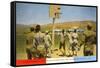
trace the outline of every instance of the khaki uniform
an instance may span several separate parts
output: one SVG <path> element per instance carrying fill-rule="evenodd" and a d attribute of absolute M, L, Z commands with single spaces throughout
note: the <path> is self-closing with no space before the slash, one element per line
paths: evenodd
<path fill-rule="evenodd" d="M 32 51 L 31 51 L 33 44 L 34 32 L 31 32 L 27 34 L 26 39 L 26 47 L 27 57 L 28 59 L 32 59 Z"/>
<path fill-rule="evenodd" d="M 35 34 L 34 37 L 33 44 L 36 48 L 36 53 L 35 57 L 42 57 L 42 58 L 46 56 L 45 51 L 45 46 L 44 37 L 45 35 L 43 33 L 39 32 Z"/>
<path fill-rule="evenodd" d="M 93 43 L 94 44 L 93 42 L 97 39 L 95 39 L 95 34 L 96 36 L 95 32 L 94 32 L 91 30 L 86 30 L 84 33 L 86 37 L 85 38 L 84 53 L 85 56 L 92 55 L 93 55 L 94 47 Z"/>
<path fill-rule="evenodd" d="M 60 48 L 61 50 L 62 46 L 65 51 L 65 34 L 62 34 L 61 32 L 60 44 L 59 50 Z"/>
<path fill-rule="evenodd" d="M 45 35 L 44 39 L 45 43 L 45 47 L 47 55 L 48 56 L 50 56 L 50 47 L 52 43 L 51 38 L 49 34 Z"/>
<path fill-rule="evenodd" d="M 72 51 L 77 50 L 78 50 L 78 46 L 77 48 L 78 44 L 78 34 L 76 33 L 72 33 Z"/>

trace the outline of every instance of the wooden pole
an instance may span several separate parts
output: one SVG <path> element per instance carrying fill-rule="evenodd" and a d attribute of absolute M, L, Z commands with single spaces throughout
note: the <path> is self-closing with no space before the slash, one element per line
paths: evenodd
<path fill-rule="evenodd" d="M 53 18 L 53 23 L 52 34 L 52 44 L 54 47 L 55 43 L 55 33 L 54 31 L 55 27 L 55 23 L 54 25 L 55 21 L 55 18 Z"/>

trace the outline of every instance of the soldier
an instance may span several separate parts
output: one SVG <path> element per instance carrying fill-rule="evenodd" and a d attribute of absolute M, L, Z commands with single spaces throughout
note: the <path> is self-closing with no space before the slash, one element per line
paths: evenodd
<path fill-rule="evenodd" d="M 34 28 L 32 27 L 31 26 L 30 31 L 27 35 L 26 42 L 27 47 L 26 45 L 26 49 L 27 57 L 29 59 L 32 59 L 32 54 L 31 49 L 33 44 L 34 32 Z"/>
<path fill-rule="evenodd" d="M 78 35 L 76 29 L 74 29 L 74 32 L 72 34 L 72 44 L 71 44 L 73 55 L 77 56 L 78 44 Z"/>
<path fill-rule="evenodd" d="M 64 53 L 66 53 L 65 50 L 65 39 L 64 28 L 61 33 L 60 44 L 59 48 L 63 54 L 61 55 L 63 56 L 67 55 Z M 63 50 L 64 52 L 62 52 L 61 48 L 63 48 Z"/>
<path fill-rule="evenodd" d="M 45 57 L 46 56 L 45 45 L 44 38 L 45 34 L 41 32 L 41 26 L 40 25 L 36 25 L 36 27 L 35 32 L 36 32 L 34 36 L 33 45 L 34 46 L 36 51 L 35 50 L 36 54 L 34 54 L 34 57 L 41 58 Z"/>
<path fill-rule="evenodd" d="M 72 46 L 71 48 L 72 40 L 72 35 L 70 34 L 73 34 L 69 31 L 68 30 L 67 34 L 69 46 L 68 47 L 68 57 L 72 56 Z"/>
<path fill-rule="evenodd" d="M 96 44 L 96 35 L 94 31 L 92 29 L 92 24 L 88 23 L 87 28 L 87 29 L 84 33 L 85 37 L 85 41 L 84 50 L 84 56 L 88 56 L 93 55 L 94 47 L 96 47 L 92 44 Z"/>
<path fill-rule="evenodd" d="M 47 57 L 50 57 L 50 47 L 52 43 L 50 35 L 48 33 L 50 32 L 46 31 L 44 39 L 45 41 L 45 46 Z"/>

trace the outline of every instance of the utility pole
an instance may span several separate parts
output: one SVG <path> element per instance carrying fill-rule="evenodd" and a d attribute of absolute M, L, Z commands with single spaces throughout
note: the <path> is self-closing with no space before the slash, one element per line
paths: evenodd
<path fill-rule="evenodd" d="M 55 30 L 54 32 L 55 26 L 55 20 L 60 18 L 60 13 L 61 15 L 60 10 L 60 6 L 58 5 L 50 5 L 49 12 L 49 17 L 53 19 L 52 34 L 52 44 L 54 47 L 55 43 Z"/>

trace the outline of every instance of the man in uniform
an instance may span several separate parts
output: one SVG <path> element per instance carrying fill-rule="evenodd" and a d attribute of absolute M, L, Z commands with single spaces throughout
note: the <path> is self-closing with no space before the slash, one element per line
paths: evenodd
<path fill-rule="evenodd" d="M 78 35 L 76 29 L 74 29 L 74 32 L 72 34 L 72 44 L 71 44 L 73 55 L 77 56 L 78 46 Z"/>
<path fill-rule="evenodd" d="M 70 31 L 67 32 L 68 41 L 69 45 L 68 46 L 68 57 L 72 56 L 72 46 L 71 48 L 72 42 L 72 32 Z"/>
<path fill-rule="evenodd" d="M 32 59 L 32 54 L 31 49 L 33 45 L 34 32 L 34 28 L 32 27 L 31 26 L 30 31 L 27 35 L 26 40 L 26 44 L 27 46 L 26 47 L 27 59 Z"/>
<path fill-rule="evenodd" d="M 65 52 L 66 54 L 65 49 L 65 39 L 64 28 L 61 33 L 60 44 L 59 48 L 62 53 L 63 53 L 62 56 L 65 56 L 66 55 Z M 63 48 L 63 51 L 60 49 Z"/>
<path fill-rule="evenodd" d="M 85 38 L 84 53 L 84 56 L 89 56 L 93 55 L 94 47 L 96 47 L 92 44 L 96 44 L 96 34 L 92 29 L 92 24 L 90 22 L 87 26 L 87 30 L 84 32 Z"/>
<path fill-rule="evenodd" d="M 47 57 L 50 57 L 50 47 L 52 43 L 51 38 L 48 31 L 46 31 L 44 39 L 45 41 L 45 46 Z"/>
<path fill-rule="evenodd" d="M 33 47 L 35 48 L 35 52 L 33 48 L 33 52 L 34 52 L 36 53 L 32 55 L 37 58 L 41 58 L 46 57 L 45 42 L 44 39 L 45 34 L 41 32 L 41 26 L 40 25 L 36 25 L 34 37 L 33 42 Z"/>

